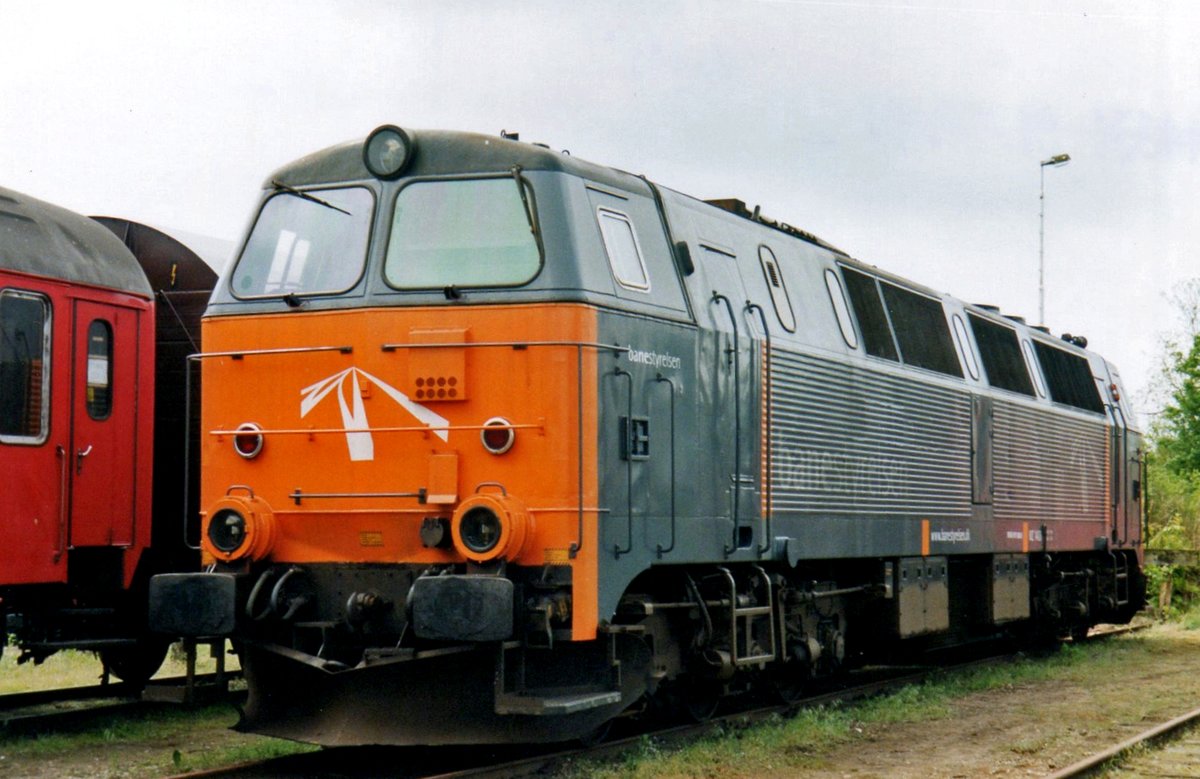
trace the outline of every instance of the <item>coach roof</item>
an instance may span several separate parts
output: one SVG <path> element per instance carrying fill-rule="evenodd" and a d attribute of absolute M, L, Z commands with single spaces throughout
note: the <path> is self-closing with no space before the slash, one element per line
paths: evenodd
<path fill-rule="evenodd" d="M 152 290 L 136 258 L 115 235 L 99 223 L 79 214 L 8 189 L 0 188 L 0 268 L 29 274 L 102 287 L 148 297 L 152 297 Z"/>

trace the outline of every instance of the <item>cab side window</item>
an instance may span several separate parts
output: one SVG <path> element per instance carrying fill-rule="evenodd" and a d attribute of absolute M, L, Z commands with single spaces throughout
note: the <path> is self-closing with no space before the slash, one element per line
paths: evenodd
<path fill-rule="evenodd" d="M 613 274 L 618 283 L 627 288 L 642 291 L 649 291 L 650 285 L 643 257 L 631 222 L 625 214 L 605 208 L 600 208 L 597 212 L 603 242 Z"/>

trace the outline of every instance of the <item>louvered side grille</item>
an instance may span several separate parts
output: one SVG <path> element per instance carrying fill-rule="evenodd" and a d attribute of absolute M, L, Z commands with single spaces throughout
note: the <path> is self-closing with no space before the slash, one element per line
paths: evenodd
<path fill-rule="evenodd" d="M 1107 429 L 1103 423 L 1075 419 L 1017 405 L 998 402 L 995 407 L 994 470 L 994 502 L 996 518 L 1030 521 L 1075 520 L 1106 521 L 1107 458 Z"/>
<path fill-rule="evenodd" d="M 851 513 L 969 518 L 971 514 L 970 425 L 969 395 L 933 384 L 864 371 L 857 367 L 775 349 L 772 355 L 772 500 L 775 510 L 802 513 Z"/>

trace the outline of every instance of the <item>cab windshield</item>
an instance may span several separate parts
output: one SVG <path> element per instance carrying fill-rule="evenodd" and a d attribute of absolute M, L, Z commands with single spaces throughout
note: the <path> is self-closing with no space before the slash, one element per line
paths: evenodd
<path fill-rule="evenodd" d="M 265 202 L 231 279 L 232 294 L 241 298 L 340 293 L 353 287 L 362 274 L 366 256 L 374 199 L 370 190 L 360 187 L 299 192 L 282 188 Z"/>
<path fill-rule="evenodd" d="M 541 254 L 534 230 L 533 200 L 525 184 L 510 176 L 495 178 L 415 182 L 405 187 L 396 198 L 384 271 L 387 283 L 398 289 L 438 289 L 452 287 L 515 286 L 529 282 L 540 270 Z"/>

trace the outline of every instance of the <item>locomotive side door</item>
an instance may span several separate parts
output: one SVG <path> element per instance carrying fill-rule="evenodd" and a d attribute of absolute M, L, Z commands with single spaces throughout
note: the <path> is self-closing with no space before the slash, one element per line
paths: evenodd
<path fill-rule="evenodd" d="M 755 441 L 757 432 L 750 420 L 758 419 L 753 407 L 756 400 L 756 377 L 761 369 L 754 347 L 754 332 L 746 308 L 747 297 L 734 250 L 701 241 L 699 251 L 694 254 L 703 288 L 691 281 L 698 317 L 711 331 L 700 364 L 700 394 L 704 416 L 711 421 L 708 450 L 714 454 L 715 484 L 719 492 L 714 502 L 720 516 L 730 519 L 732 532 L 723 541 L 726 554 L 755 545 L 754 529 L 757 525 L 758 485 Z"/>
<path fill-rule="evenodd" d="M 74 302 L 74 341 L 72 351 L 71 402 L 72 436 L 67 455 L 72 489 L 70 505 L 70 546 L 128 546 L 132 544 L 135 507 L 136 408 L 138 401 L 138 310 L 86 301 Z"/>
<path fill-rule="evenodd" d="M 1129 445 L 1128 421 L 1111 378 L 1096 376 L 1097 389 L 1107 410 L 1110 423 L 1109 439 L 1110 519 L 1110 538 L 1113 544 L 1126 547 L 1130 541 L 1129 523 L 1130 509 L 1129 493 L 1130 479 L 1129 468 L 1133 457 Z"/>

